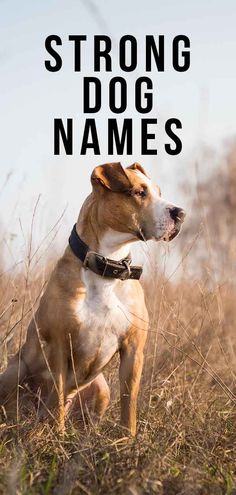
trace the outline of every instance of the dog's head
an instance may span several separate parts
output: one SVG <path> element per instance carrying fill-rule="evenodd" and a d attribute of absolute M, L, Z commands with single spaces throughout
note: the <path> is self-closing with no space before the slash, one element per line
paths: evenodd
<path fill-rule="evenodd" d="M 112 163 L 98 166 L 92 172 L 91 181 L 93 186 L 94 194 L 99 195 L 98 208 L 98 212 L 100 220 L 103 224 L 117 231 L 129 234 L 131 239 L 136 238 L 144 240 L 151 240 L 149 239 L 169 241 L 173 239 L 179 232 L 185 216 L 184 210 L 168 202 L 161 198 L 160 188 L 151 182 L 142 166 L 136 163 L 125 169 L 118 163 Z"/>

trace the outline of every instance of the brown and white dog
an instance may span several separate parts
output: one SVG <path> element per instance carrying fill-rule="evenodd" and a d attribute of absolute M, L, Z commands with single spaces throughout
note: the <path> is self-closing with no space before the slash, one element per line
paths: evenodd
<path fill-rule="evenodd" d="M 185 215 L 184 211 L 161 198 L 159 187 L 153 184 L 146 174 L 142 166 L 136 163 L 125 169 L 118 163 L 112 163 L 95 167 L 91 177 L 93 190 L 82 206 L 73 234 L 63 256 L 58 262 L 52 274 L 38 309 L 29 326 L 26 341 L 16 356 L 12 359 L 7 368 L 0 376 L 0 403 L 8 411 L 16 407 L 15 402 L 19 386 L 25 382 L 34 390 L 41 388 L 42 408 L 48 411 L 56 411 L 60 431 L 64 429 L 65 403 L 79 392 L 93 396 L 93 409 L 98 418 L 102 417 L 108 405 L 110 396 L 109 389 L 102 372 L 115 353 L 120 352 L 120 367 L 119 371 L 121 410 L 121 423 L 134 436 L 136 431 L 136 404 L 143 363 L 143 352 L 148 329 L 148 317 L 143 291 L 138 279 L 141 273 L 140 267 L 132 267 L 129 257 L 130 244 L 138 240 L 171 240 L 178 234 Z"/>

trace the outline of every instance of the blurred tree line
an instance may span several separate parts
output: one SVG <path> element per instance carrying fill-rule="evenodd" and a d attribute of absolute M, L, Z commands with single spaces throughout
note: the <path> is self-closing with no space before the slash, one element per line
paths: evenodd
<path fill-rule="evenodd" d="M 193 244 L 189 253 L 184 262 L 185 268 L 189 271 L 202 277 L 208 273 L 216 275 L 217 280 L 234 282 L 236 265 L 236 142 L 235 140 L 229 144 L 221 160 L 213 166 L 211 172 L 202 179 L 200 171 L 203 165 L 202 163 L 196 165 L 196 171 L 197 181 L 196 194 L 192 203 L 192 209 L 188 214 L 186 224 L 179 238 L 182 252 L 187 243 L 189 245 Z M 184 188 L 185 194 L 188 189 L 188 185 L 184 184 Z"/>

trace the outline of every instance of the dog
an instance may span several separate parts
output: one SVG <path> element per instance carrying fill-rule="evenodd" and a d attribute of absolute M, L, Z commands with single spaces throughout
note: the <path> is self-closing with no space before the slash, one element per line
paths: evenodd
<path fill-rule="evenodd" d="M 137 400 L 143 364 L 143 353 L 148 330 L 148 315 L 145 303 L 143 290 L 139 281 L 142 271 L 141 266 L 133 266 L 130 255 L 130 244 L 136 241 L 157 240 L 170 241 L 178 234 L 185 217 L 184 210 L 162 199 L 159 187 L 151 182 L 142 166 L 136 163 L 124 169 L 120 163 L 109 163 L 95 167 L 91 176 L 92 192 L 84 202 L 64 253 L 53 271 L 38 308 L 29 325 L 25 342 L 17 354 L 9 363 L 7 368 L 0 376 L 0 403 L 8 412 L 15 408 L 19 389 L 25 382 L 33 390 L 40 388 L 40 409 L 50 414 L 54 411 L 59 431 L 63 432 L 65 427 L 65 417 L 71 400 L 80 394 L 92 398 L 93 414 L 100 420 L 104 414 L 110 399 L 109 388 L 103 374 L 103 370 L 115 354 L 119 352 L 120 358 L 119 376 L 120 386 L 121 424 L 133 437 L 136 432 L 136 414 Z"/>

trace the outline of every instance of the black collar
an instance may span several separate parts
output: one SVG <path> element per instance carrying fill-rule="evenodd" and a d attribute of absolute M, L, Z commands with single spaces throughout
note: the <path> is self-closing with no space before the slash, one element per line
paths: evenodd
<path fill-rule="evenodd" d="M 142 266 L 131 266 L 131 255 L 119 261 L 115 261 L 107 258 L 95 252 L 90 250 L 88 245 L 80 238 L 76 230 L 76 223 L 72 230 L 71 234 L 69 238 L 69 244 L 74 254 L 78 258 L 82 261 L 84 267 L 91 270 L 95 273 L 103 277 L 123 280 L 132 279 L 139 279 L 142 273 Z"/>

